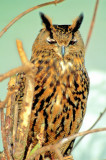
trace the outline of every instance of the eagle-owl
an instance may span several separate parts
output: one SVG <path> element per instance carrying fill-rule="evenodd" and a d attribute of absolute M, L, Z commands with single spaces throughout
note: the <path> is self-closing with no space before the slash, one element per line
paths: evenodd
<path fill-rule="evenodd" d="M 42 13 L 40 13 L 41 17 L 44 27 L 40 32 L 35 41 L 33 45 L 32 50 L 31 62 L 36 65 L 37 71 L 35 74 L 35 84 L 31 117 L 29 133 L 28 138 L 28 146 L 32 145 L 33 148 L 38 142 L 37 135 L 39 134 L 42 124 L 44 125 L 44 141 L 42 147 L 50 144 L 54 144 L 60 141 L 61 139 L 78 132 L 81 126 L 85 113 L 89 89 L 89 78 L 85 66 L 85 53 L 84 44 L 80 34 L 79 29 L 83 19 L 83 13 L 73 21 L 72 25 L 53 25 L 50 19 Z M 73 145 L 74 140 L 70 142 L 61 147 L 61 152 L 64 157 L 70 155 Z M 48 152 L 43 155 L 45 156 L 40 156 L 40 160 L 47 157 L 56 159 L 56 154 Z"/>

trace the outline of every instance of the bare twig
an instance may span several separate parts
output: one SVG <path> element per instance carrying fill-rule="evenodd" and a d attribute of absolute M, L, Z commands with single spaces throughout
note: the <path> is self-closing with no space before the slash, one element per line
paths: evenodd
<path fill-rule="evenodd" d="M 16 73 L 20 73 L 24 72 L 25 73 L 30 71 L 34 69 L 35 67 L 33 63 L 32 65 L 32 63 L 28 61 L 27 57 L 23 49 L 24 48 L 20 48 L 22 47 L 22 43 L 18 40 L 16 41 L 17 43 L 17 47 L 20 54 L 19 53 L 21 60 L 21 61 L 23 65 L 17 68 L 13 69 L 8 72 L 4 74 L 0 75 L 0 82 L 7 78 L 8 78 L 16 74 Z M 22 56 L 23 55 L 25 56 Z"/>
<path fill-rule="evenodd" d="M 100 115 L 95 122 L 88 130 L 91 130 L 93 127 L 94 129 L 94 127 L 103 116 L 105 114 L 106 110 L 106 107 L 102 113 L 100 113 Z M 80 142 L 86 135 L 85 135 L 81 137 L 75 145 L 73 149 L 74 150 Z"/>
<path fill-rule="evenodd" d="M 100 113 L 100 115 L 95 122 L 89 129 L 90 131 L 93 127 L 94 129 L 94 127 L 103 116 L 105 114 L 106 110 L 106 107 L 102 113 Z"/>
<path fill-rule="evenodd" d="M 11 21 L 0 33 L 0 37 L 11 27 L 14 23 L 28 13 L 34 10 L 48 5 L 57 4 L 62 2 L 65 0 L 56 0 L 58 1 L 55 0 L 55 1 L 44 3 L 33 7 L 27 10 L 20 14 Z"/>
<path fill-rule="evenodd" d="M 17 47 L 18 51 L 22 64 L 30 63 L 27 57 L 25 52 L 24 51 L 22 44 L 23 43 L 19 40 L 16 40 Z M 24 55 L 24 56 L 23 57 L 23 55 Z"/>
<path fill-rule="evenodd" d="M 57 145 L 59 148 L 63 145 L 69 141 L 70 141 L 76 138 L 77 137 L 85 135 L 92 133 L 104 131 L 106 131 L 106 128 L 97 128 L 99 129 L 95 129 L 81 132 L 78 133 L 68 137 L 61 140 Z"/>
<path fill-rule="evenodd" d="M 95 20 L 97 12 L 99 1 L 100 0 L 96 0 L 95 8 L 94 11 L 93 16 L 90 27 L 87 38 L 85 46 L 86 51 L 91 37 L 94 26 L 95 22 Z"/>
<path fill-rule="evenodd" d="M 5 110 L 1 109 L 1 127 L 2 139 L 4 150 L 5 155 L 7 159 L 8 160 L 12 160 L 12 158 L 10 154 L 10 152 L 8 146 L 6 134 L 5 129 L 5 122 L 4 115 L 4 111 Z"/>
<path fill-rule="evenodd" d="M 21 66 L 11 70 L 8 72 L 4 74 L 0 75 L 0 82 L 7 78 L 8 78 L 16 74 L 16 73 L 20 73 L 24 72 L 25 73 L 29 71 L 33 68 L 33 65 L 24 65 L 22 66 Z"/>
<path fill-rule="evenodd" d="M 78 133 L 73 135 L 66 138 L 64 138 L 58 143 L 54 145 L 50 145 L 43 147 L 39 149 L 29 157 L 28 156 L 27 160 L 31 160 L 40 154 L 41 154 L 47 151 L 51 151 L 56 152 L 56 150 L 60 148 L 66 143 L 69 141 L 71 141 L 76 138 L 76 137 L 85 135 L 96 132 L 106 131 L 106 128 L 98 128 L 100 129 L 95 129 L 91 130 Z"/>

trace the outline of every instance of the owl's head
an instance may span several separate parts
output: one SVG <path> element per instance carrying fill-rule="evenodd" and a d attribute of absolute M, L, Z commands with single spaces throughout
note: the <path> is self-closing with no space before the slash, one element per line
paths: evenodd
<path fill-rule="evenodd" d="M 62 59 L 70 59 L 70 56 L 75 56 L 73 55 L 84 57 L 85 52 L 84 48 L 84 44 L 81 36 L 79 30 L 80 27 L 83 19 L 83 14 L 82 14 L 73 21 L 72 25 L 53 25 L 49 17 L 45 15 L 42 13 L 40 13 L 40 14 L 44 27 L 40 32 L 40 33 L 36 39 L 35 42 L 33 46 L 33 54 L 35 51 L 37 47 L 37 52 L 41 52 L 42 49 L 44 54 L 44 50 L 47 54 L 50 51 L 52 58 L 55 54 L 55 57 L 58 56 Z"/>

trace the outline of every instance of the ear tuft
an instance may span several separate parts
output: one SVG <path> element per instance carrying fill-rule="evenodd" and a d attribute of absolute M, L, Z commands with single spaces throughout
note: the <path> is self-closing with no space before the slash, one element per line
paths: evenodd
<path fill-rule="evenodd" d="M 49 18 L 41 12 L 40 13 L 40 14 L 42 21 L 44 24 L 47 30 L 50 31 L 51 29 L 51 24 L 52 24 Z"/>
<path fill-rule="evenodd" d="M 76 18 L 73 22 L 72 27 L 71 25 L 72 29 L 72 32 L 76 32 L 80 27 L 83 20 L 83 16 L 84 18 L 83 13 L 81 13 L 79 17 Z"/>

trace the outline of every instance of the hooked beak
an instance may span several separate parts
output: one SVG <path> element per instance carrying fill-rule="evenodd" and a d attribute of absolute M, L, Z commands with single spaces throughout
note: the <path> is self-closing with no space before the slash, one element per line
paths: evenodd
<path fill-rule="evenodd" d="M 61 46 L 61 53 L 64 58 L 65 52 L 65 46 Z"/>

